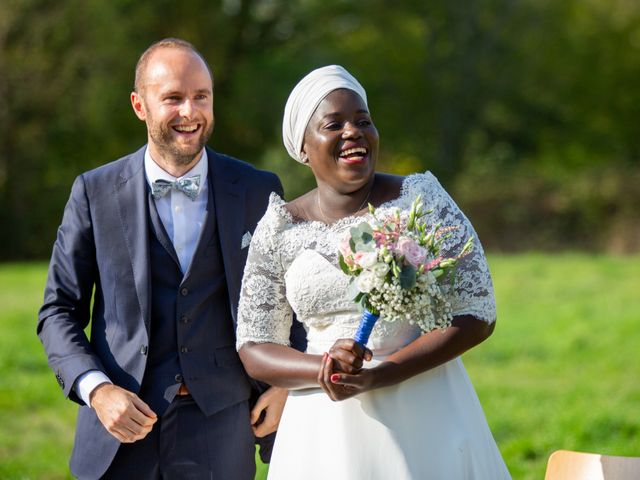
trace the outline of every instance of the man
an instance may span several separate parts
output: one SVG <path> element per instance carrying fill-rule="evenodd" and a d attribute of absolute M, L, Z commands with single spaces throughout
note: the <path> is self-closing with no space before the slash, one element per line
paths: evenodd
<path fill-rule="evenodd" d="M 235 318 L 242 275 L 251 234 L 265 210 L 270 191 L 282 192 L 278 177 L 204 147 L 214 127 L 212 77 L 207 63 L 191 44 L 177 39 L 166 39 L 152 45 L 139 59 L 131 101 L 135 113 L 147 126 L 148 144 L 133 154 L 79 176 L 74 183 L 53 250 L 43 306 L 39 314 L 38 333 L 61 388 L 68 397 L 80 404 L 71 468 L 78 478 L 199 478 L 251 479 L 255 476 L 254 438 L 275 431 L 286 397 L 286 391 L 272 388 L 265 391 L 250 412 L 247 399 L 259 396 L 261 386 L 247 378 L 235 350 Z M 84 332 L 91 318 L 90 340 Z"/>

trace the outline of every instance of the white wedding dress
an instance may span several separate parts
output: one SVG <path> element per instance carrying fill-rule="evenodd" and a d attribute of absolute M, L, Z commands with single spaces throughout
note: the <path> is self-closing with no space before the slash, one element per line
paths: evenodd
<path fill-rule="evenodd" d="M 340 402 L 333 402 L 320 388 L 294 391 L 289 395 L 277 435 L 268 479 L 283 480 L 310 479 L 334 480 L 473 479 L 499 480 L 510 477 L 487 424 L 480 404 L 460 359 L 456 359 L 393 386 L 370 391 Z M 307 353 L 319 354 L 328 351 L 336 339 L 353 337 L 361 316 L 347 292 L 349 278 L 338 267 L 338 246 L 350 229 L 369 217 L 347 217 L 332 225 L 294 219 L 284 207 L 284 201 L 272 193 L 267 211 L 257 228 L 251 243 L 239 306 L 237 340 L 239 349 L 246 342 L 288 344 L 293 311 L 306 328 L 308 339 Z M 471 225 L 432 174 L 426 173 L 406 177 L 400 196 L 377 209 L 378 214 L 393 208 L 408 209 L 419 193 L 427 209 L 432 210 L 426 217 L 430 224 L 459 225 L 445 245 L 447 251 L 457 254 L 468 237 L 475 234 Z M 456 287 L 450 298 L 454 315 L 469 314 L 488 322 L 495 321 L 495 304 L 490 276 L 481 246 L 476 240 L 473 253 L 462 260 L 458 267 Z M 375 357 L 366 367 L 375 365 L 419 336 L 419 329 L 408 322 L 387 322 L 381 318 L 375 326 L 368 344 Z"/>

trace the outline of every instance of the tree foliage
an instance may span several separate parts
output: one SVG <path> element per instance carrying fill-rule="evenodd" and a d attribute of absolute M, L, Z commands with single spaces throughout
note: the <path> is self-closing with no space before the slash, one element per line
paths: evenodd
<path fill-rule="evenodd" d="M 145 142 L 145 127 L 134 117 L 128 104 L 136 58 L 153 41 L 172 35 L 192 41 L 210 62 L 215 75 L 216 127 L 211 143 L 214 148 L 279 173 L 291 198 L 314 186 L 309 170 L 289 160 L 281 142 L 281 117 L 286 97 L 297 80 L 314 67 L 331 63 L 342 64 L 358 77 L 368 91 L 370 108 L 381 136 L 380 169 L 401 174 L 431 169 L 469 212 L 489 248 L 586 248 L 640 249 L 638 235 L 626 226 L 638 224 L 640 193 L 630 183 L 640 170 L 640 90 L 635 86 L 640 75 L 640 4 L 627 0 L 527 0 L 435 1 L 407 0 L 400 2 L 333 0 L 192 0 L 188 5 L 170 1 L 93 0 L 6 0 L 0 4 L 0 224 L 1 258 L 47 257 L 74 176 L 132 151 Z"/>

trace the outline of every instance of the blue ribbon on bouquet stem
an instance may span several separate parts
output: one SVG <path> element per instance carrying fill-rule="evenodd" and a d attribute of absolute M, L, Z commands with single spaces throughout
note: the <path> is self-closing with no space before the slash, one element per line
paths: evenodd
<path fill-rule="evenodd" d="M 371 312 L 365 309 L 363 312 L 360 323 L 353 339 L 363 347 L 365 347 L 368 341 L 373 328 L 375 324 L 379 317 L 379 315 Z"/>

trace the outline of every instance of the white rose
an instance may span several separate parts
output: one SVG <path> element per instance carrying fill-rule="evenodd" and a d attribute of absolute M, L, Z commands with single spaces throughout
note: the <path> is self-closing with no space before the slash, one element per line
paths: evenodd
<path fill-rule="evenodd" d="M 377 264 L 373 266 L 370 270 L 379 278 L 383 278 L 386 276 L 390 269 L 389 265 L 385 263 L 377 263 Z"/>
<path fill-rule="evenodd" d="M 377 262 L 377 252 L 357 252 L 354 257 L 356 262 L 361 268 L 365 269 L 373 267 Z"/>
<path fill-rule="evenodd" d="M 359 291 L 364 293 L 368 293 L 377 286 L 378 280 L 373 272 L 366 270 L 361 273 L 356 279 L 356 285 Z"/>

